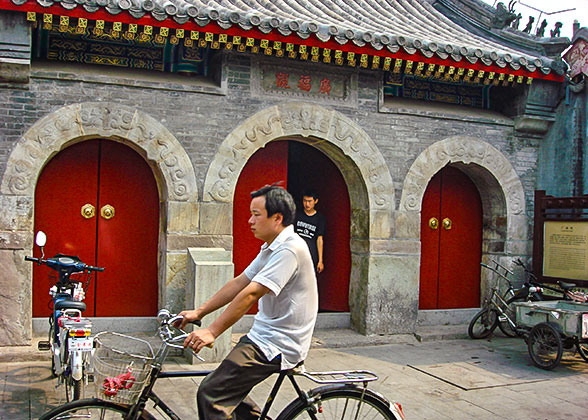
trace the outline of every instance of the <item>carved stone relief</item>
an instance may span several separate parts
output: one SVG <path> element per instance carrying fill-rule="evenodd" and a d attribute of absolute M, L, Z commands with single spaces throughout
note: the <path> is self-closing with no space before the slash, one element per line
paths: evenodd
<path fill-rule="evenodd" d="M 511 219 L 515 216 L 525 216 L 525 203 L 523 186 L 512 165 L 502 153 L 488 143 L 476 139 L 463 136 L 456 136 L 433 144 L 419 155 L 409 170 L 404 183 L 400 204 L 400 211 L 413 212 L 420 212 L 423 197 L 427 186 L 431 178 L 441 169 L 449 163 L 461 162 L 465 164 L 474 163 L 487 170 L 497 181 L 505 196 L 507 217 Z M 506 237 L 513 238 L 510 231 Z M 513 237 L 518 238 L 519 234 Z"/>
<path fill-rule="evenodd" d="M 84 103 L 67 106 L 45 117 L 29 129 L 10 156 L 0 190 L 2 194 L 19 195 L 32 195 L 38 174 L 45 163 L 51 156 L 59 152 L 66 143 L 85 138 L 99 138 L 125 139 L 135 144 L 145 151 L 148 159 L 154 161 L 159 167 L 165 179 L 168 191 L 168 199 L 176 201 L 194 201 L 197 197 L 197 186 L 192 164 L 182 147 L 169 131 L 154 119 L 138 111 L 115 104 L 101 103 Z"/>
<path fill-rule="evenodd" d="M 233 131 L 221 145 L 216 157 L 210 166 L 204 185 L 204 201 L 230 202 L 241 170 L 254 152 L 269 142 L 285 136 L 298 136 L 319 138 L 329 142 L 338 147 L 359 169 L 368 191 L 370 211 L 392 211 L 394 203 L 394 191 L 391 177 L 383 157 L 367 134 L 355 122 L 335 111 L 316 105 L 305 103 L 289 103 L 276 107 L 268 108 L 254 115 Z"/>

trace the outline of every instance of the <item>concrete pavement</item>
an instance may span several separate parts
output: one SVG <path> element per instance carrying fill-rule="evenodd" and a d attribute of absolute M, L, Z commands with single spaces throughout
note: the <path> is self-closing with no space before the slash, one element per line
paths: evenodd
<path fill-rule="evenodd" d="M 349 330 L 324 330 L 316 332 L 313 347 L 306 362 L 307 370 L 323 371 L 328 370 L 365 369 L 378 373 L 380 379 L 369 387 L 402 404 L 407 419 L 490 419 L 529 420 L 588 419 L 588 364 L 575 354 L 565 351 L 561 364 L 552 371 L 544 371 L 532 366 L 524 340 L 501 337 L 498 333 L 489 340 L 472 340 L 465 338 L 465 326 L 422 329 L 417 334 L 421 341 L 413 335 L 401 335 L 364 337 Z M 3 353 L 0 357 L 0 413 L 0 420 L 35 419 L 49 408 L 62 402 L 63 388 L 55 388 L 55 380 L 50 378 L 50 363 L 48 358 L 17 363 Z M 156 387 L 157 392 L 183 419 L 196 419 L 193 407 L 198 378 L 160 380 Z M 270 414 L 274 417 L 294 396 L 291 386 L 283 386 Z M 261 405 L 274 381 L 270 380 L 253 390 L 253 398 Z M 192 368 L 178 358 L 168 361 L 168 369 L 180 370 Z M 318 386 L 302 378 L 302 384 L 308 389 Z M 204 364 L 196 369 L 214 368 L 214 364 Z M 86 394 L 91 394 L 93 389 L 90 383 Z"/>

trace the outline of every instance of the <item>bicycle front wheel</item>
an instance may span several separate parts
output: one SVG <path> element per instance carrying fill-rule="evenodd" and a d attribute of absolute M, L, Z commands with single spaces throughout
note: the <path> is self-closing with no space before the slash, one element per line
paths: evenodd
<path fill-rule="evenodd" d="M 65 379 L 65 383 L 66 397 L 68 402 L 76 400 L 83 398 L 83 384 L 82 380 L 76 380 L 72 378 L 70 373 L 70 376 Z"/>
<path fill-rule="evenodd" d="M 356 419 L 369 420 L 402 420 L 390 410 L 390 405 L 384 398 L 369 390 L 353 386 L 337 385 L 318 388 L 309 392 L 309 399 L 314 402 L 309 406 L 307 402 L 299 398 L 288 405 L 279 415 L 277 420 L 302 420 L 306 419 L 343 420 L 352 420 Z"/>
<path fill-rule="evenodd" d="M 55 420 L 78 419 L 84 419 L 91 420 L 95 419 L 106 420 L 122 420 L 128 417 L 130 407 L 128 406 L 119 404 L 109 401 L 98 399 L 85 399 L 70 402 L 57 407 L 40 417 L 39 420 Z M 144 411 L 140 419 L 148 420 L 153 419 L 153 417 Z"/>
<path fill-rule="evenodd" d="M 500 329 L 506 336 L 511 337 L 520 337 L 521 335 L 510 323 L 507 319 L 500 319 L 505 316 L 501 314 L 499 317 L 499 323 L 498 325 Z M 511 321 L 515 322 L 516 316 L 516 310 L 514 302 L 524 302 L 526 299 L 514 296 L 507 300 L 507 306 L 504 310 L 505 314 Z"/>
<path fill-rule="evenodd" d="M 484 308 L 476 314 L 469 324 L 468 331 L 468 335 L 473 339 L 480 339 L 488 337 L 494 330 L 497 326 L 499 322 L 498 316 L 496 311 L 488 308 Z"/>

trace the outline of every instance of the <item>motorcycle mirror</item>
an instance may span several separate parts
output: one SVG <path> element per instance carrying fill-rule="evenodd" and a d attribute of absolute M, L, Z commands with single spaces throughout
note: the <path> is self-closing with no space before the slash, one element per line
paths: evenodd
<path fill-rule="evenodd" d="M 40 247 L 44 247 L 46 243 L 47 239 L 46 234 L 42 231 L 38 231 L 35 238 L 35 243 Z"/>

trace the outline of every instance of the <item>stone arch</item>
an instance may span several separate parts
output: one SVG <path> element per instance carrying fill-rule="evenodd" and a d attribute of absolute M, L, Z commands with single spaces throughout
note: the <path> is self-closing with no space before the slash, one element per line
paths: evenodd
<path fill-rule="evenodd" d="M 280 139 L 291 139 L 304 142 L 320 150 L 336 163 L 344 178 L 350 195 L 351 209 L 351 263 L 350 302 L 351 324 L 362 333 L 370 333 L 388 328 L 385 324 L 387 320 L 377 316 L 374 291 L 367 286 L 377 271 L 382 269 L 370 254 L 377 247 L 376 242 L 387 241 L 390 237 L 393 213 L 395 204 L 393 182 L 386 162 L 377 147 L 365 131 L 356 123 L 339 112 L 313 104 L 294 102 L 263 109 L 242 123 L 225 138 L 209 168 L 204 184 L 202 209 L 210 207 L 212 211 L 221 207 L 226 215 L 232 214 L 232 200 L 240 173 L 251 156 L 269 142 Z M 227 234 L 226 225 L 219 227 L 219 234 Z"/>
<path fill-rule="evenodd" d="M 163 180 L 158 180 L 164 190 L 160 191 L 161 199 L 168 201 L 195 201 L 197 197 L 197 187 L 195 175 L 190 159 L 179 142 L 166 128 L 153 118 L 137 110 L 112 103 L 81 103 L 64 107 L 43 118 L 32 126 L 24 135 L 10 155 L 0 189 L 2 195 L 33 196 L 34 189 L 39 173 L 48 160 L 70 142 L 100 137 L 116 140 L 130 145 L 140 152 L 159 170 Z"/>
<path fill-rule="evenodd" d="M 0 326 L 0 345 L 25 345 L 30 341 L 32 329 L 31 299 L 32 271 L 29 263 L 25 263 L 23 257 L 31 254 L 33 233 L 34 193 L 37 179 L 46 163 L 56 154 L 69 144 L 93 138 L 105 138 L 127 144 L 141 154 L 154 170 L 164 214 L 161 220 L 166 220 L 167 226 L 160 226 L 160 249 L 159 280 L 160 306 L 167 305 L 167 285 L 171 276 L 169 266 L 174 260 L 174 251 L 169 249 L 169 237 L 197 234 L 197 224 L 190 217 L 180 217 L 187 214 L 198 214 L 198 193 L 194 170 L 190 159 L 177 139 L 160 123 L 143 112 L 113 103 L 79 103 L 60 108 L 36 122 L 17 143 L 9 157 L 0 186 L 0 198 L 5 214 L 0 220 L 0 231 L 10 239 L 0 251 L 7 271 L 0 281 L 0 288 L 12 291 L 6 296 L 0 297 L 0 306 L 16 316 L 11 322 Z M 15 256 L 5 257 L 12 252 Z"/>
<path fill-rule="evenodd" d="M 486 260 L 493 258 L 510 263 L 510 256 L 525 254 L 528 246 L 528 221 L 526 215 L 525 195 L 522 182 L 508 159 L 497 149 L 491 145 L 478 139 L 466 136 L 454 136 L 435 143 L 422 152 L 412 164 L 404 181 L 399 210 L 415 229 L 420 242 L 420 220 L 422 200 L 426 189 L 432 177 L 445 166 L 450 164 L 459 168 L 471 178 L 478 188 L 482 201 L 483 211 L 482 258 Z M 489 277 L 483 271 L 482 284 L 482 296 L 488 285 Z"/>
<path fill-rule="evenodd" d="M 340 113 L 320 106 L 306 103 L 289 103 L 262 110 L 245 121 L 229 134 L 219 148 L 217 155 L 209 167 L 203 189 L 203 202 L 231 202 L 240 172 L 248 160 L 257 150 L 273 140 L 288 137 L 302 137 L 307 142 L 322 150 L 336 162 L 344 158 L 354 163 L 366 191 L 370 220 L 370 236 L 388 237 L 390 230 L 390 219 L 394 204 L 394 190 L 392 180 L 386 162 L 375 144 L 360 126 Z M 356 186 L 348 185 L 351 195 Z M 373 225 L 377 221 L 379 225 Z"/>

